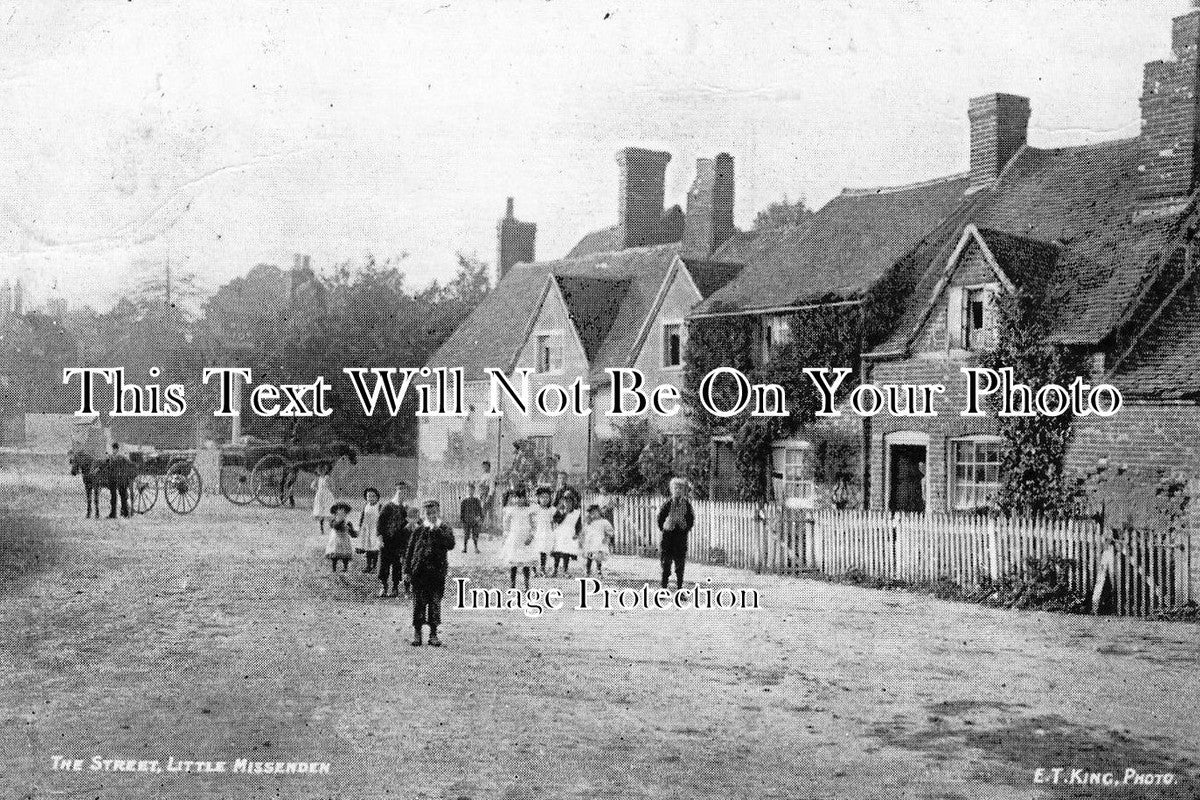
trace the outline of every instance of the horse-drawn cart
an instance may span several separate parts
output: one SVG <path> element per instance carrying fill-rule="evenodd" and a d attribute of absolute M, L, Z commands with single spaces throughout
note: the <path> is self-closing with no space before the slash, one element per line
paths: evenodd
<path fill-rule="evenodd" d="M 180 514 L 190 514 L 199 504 L 203 486 L 200 474 L 194 463 L 196 454 L 195 450 L 168 450 L 149 453 L 134 452 L 129 456 L 137 472 L 130 485 L 130 507 L 135 513 L 144 514 L 154 506 L 160 493 L 171 510 Z"/>
<path fill-rule="evenodd" d="M 295 484 L 301 472 L 316 473 L 321 466 L 333 467 L 339 459 L 345 458 L 352 464 L 357 463 L 357 450 L 352 446 L 342 442 L 315 444 L 302 444 L 250 439 L 245 444 L 224 446 L 221 451 L 220 468 L 220 489 L 223 497 L 238 505 L 246 505 L 256 501 L 266 507 L 278 507 L 286 502 L 295 507 Z"/>

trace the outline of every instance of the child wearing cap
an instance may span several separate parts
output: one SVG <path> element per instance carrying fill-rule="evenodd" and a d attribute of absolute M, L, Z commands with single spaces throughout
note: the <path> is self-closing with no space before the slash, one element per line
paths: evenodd
<path fill-rule="evenodd" d="M 588 521 L 584 531 L 584 549 L 586 560 L 586 573 L 590 578 L 593 560 L 596 564 L 597 575 L 603 577 L 602 567 L 604 563 L 612 553 L 612 549 L 615 544 L 615 532 L 613 526 L 603 515 L 602 507 L 597 503 L 591 503 L 588 508 Z"/>
<path fill-rule="evenodd" d="M 428 499 L 423 505 L 424 517 L 410 538 L 405 564 L 404 577 L 405 585 L 411 588 L 413 596 L 413 618 L 414 638 L 411 645 L 422 646 L 422 626 L 429 624 L 429 646 L 440 647 L 441 642 L 437 634 L 441 619 L 441 606 L 448 569 L 448 552 L 455 548 L 456 542 L 453 531 L 441 518 L 440 503 L 435 499 Z"/>
<path fill-rule="evenodd" d="M 339 561 L 343 564 L 343 572 L 348 571 L 348 567 L 353 556 L 354 548 L 351 539 L 357 537 L 357 533 L 352 525 L 346 517 L 351 510 L 350 504 L 338 502 L 330 506 L 329 513 L 332 518 L 329 527 L 329 531 L 325 551 L 326 557 L 330 559 L 332 572 L 336 572 Z"/>

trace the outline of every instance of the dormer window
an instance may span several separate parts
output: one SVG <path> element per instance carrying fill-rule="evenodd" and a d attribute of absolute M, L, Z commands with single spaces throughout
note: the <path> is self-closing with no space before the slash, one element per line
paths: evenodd
<path fill-rule="evenodd" d="M 997 344 L 996 314 L 994 305 L 998 287 L 994 285 L 972 287 L 955 287 L 948 292 L 947 304 L 947 322 L 950 350 L 984 351 L 994 349 Z"/>

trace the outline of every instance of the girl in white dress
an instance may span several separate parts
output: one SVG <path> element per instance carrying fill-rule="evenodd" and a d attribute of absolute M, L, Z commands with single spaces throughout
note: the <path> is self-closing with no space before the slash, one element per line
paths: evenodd
<path fill-rule="evenodd" d="M 380 543 L 377 532 L 377 526 L 380 509 L 380 494 L 373 486 L 364 490 L 364 506 L 360 514 L 359 538 L 359 546 L 357 550 L 365 555 L 366 565 L 361 572 L 365 573 L 371 572 L 377 569 Z"/>
<path fill-rule="evenodd" d="M 329 533 L 325 548 L 325 555 L 331 562 L 331 568 L 333 572 L 337 571 L 338 562 L 342 563 L 344 572 L 348 571 L 348 567 L 353 556 L 354 549 L 351 540 L 358 535 L 352 524 L 346 517 L 351 510 L 350 504 L 344 503 L 334 503 L 329 510 L 331 518 Z"/>
<path fill-rule="evenodd" d="M 317 478 L 311 483 L 311 487 L 315 492 L 312 514 L 313 518 L 319 522 L 321 533 L 325 534 L 325 521 L 331 517 L 330 509 L 336 500 L 334 493 L 330 485 L 329 475 L 331 470 L 330 466 L 326 464 L 318 465 Z"/>
<path fill-rule="evenodd" d="M 590 578 L 593 562 L 595 562 L 598 576 L 603 577 L 603 564 L 611 555 L 615 539 L 615 533 L 611 522 L 603 516 L 603 507 L 598 503 L 592 503 L 588 509 L 588 521 L 584 529 L 583 542 L 583 549 L 586 560 L 586 573 Z"/>
<path fill-rule="evenodd" d="M 557 576 L 561 562 L 564 577 L 570 577 L 569 567 L 571 559 L 578 559 L 581 554 L 581 542 L 583 528 L 578 495 L 572 490 L 567 490 L 563 495 L 553 519 L 554 525 L 554 543 L 552 553 L 554 560 L 554 569 L 551 577 Z"/>
<path fill-rule="evenodd" d="M 535 537 L 534 546 L 539 555 L 540 574 L 544 577 L 546 573 L 547 558 L 554 548 L 554 517 L 556 510 L 551 504 L 552 493 L 549 487 L 541 486 L 536 491 L 536 497 L 538 505 L 533 511 L 532 517 Z"/>
<path fill-rule="evenodd" d="M 502 522 L 505 537 L 501 551 L 501 559 L 510 569 L 510 586 L 515 589 L 518 569 L 522 570 L 525 590 L 530 589 L 530 576 L 531 570 L 538 560 L 538 553 L 534 546 L 533 513 L 527 504 L 526 496 L 523 490 L 517 489 L 505 492 Z"/>

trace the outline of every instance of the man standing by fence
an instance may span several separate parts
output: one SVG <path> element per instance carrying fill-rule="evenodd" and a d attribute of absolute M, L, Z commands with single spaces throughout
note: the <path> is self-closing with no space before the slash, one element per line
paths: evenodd
<path fill-rule="evenodd" d="M 667 587 L 673 565 L 676 578 L 677 589 L 682 589 L 689 534 L 695 523 L 694 509 L 687 495 L 688 483 L 684 478 L 675 477 L 670 480 L 670 496 L 660 509 L 657 518 L 658 527 L 661 532 L 660 559 L 662 571 L 661 584 L 663 588 Z"/>

